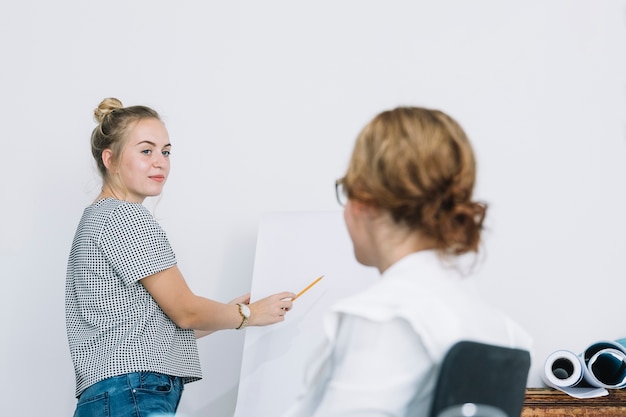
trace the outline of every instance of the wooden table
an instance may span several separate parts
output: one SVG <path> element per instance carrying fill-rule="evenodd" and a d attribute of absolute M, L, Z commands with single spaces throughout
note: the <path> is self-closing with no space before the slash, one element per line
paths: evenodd
<path fill-rule="evenodd" d="M 626 390 L 608 390 L 610 395 L 601 397 L 586 399 L 578 399 L 570 396 L 560 391 L 548 388 L 527 388 L 522 417 L 626 417 Z"/>

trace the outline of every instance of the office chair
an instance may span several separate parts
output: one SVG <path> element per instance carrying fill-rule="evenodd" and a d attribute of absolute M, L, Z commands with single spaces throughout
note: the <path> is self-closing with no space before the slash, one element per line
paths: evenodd
<path fill-rule="evenodd" d="M 493 408 L 500 410 L 505 417 L 519 417 L 522 411 L 530 362 L 530 353 L 525 350 L 492 345 L 470 341 L 461 341 L 451 347 L 444 358 L 435 388 L 430 417 L 451 417 L 455 416 L 496 417 L 498 413 Z M 467 403 L 474 405 L 473 414 L 468 411 L 464 415 L 462 408 Z"/>
<path fill-rule="evenodd" d="M 461 405 L 456 405 L 448 407 L 438 414 L 438 417 L 508 417 L 502 409 L 492 406 L 482 404 L 466 403 Z"/>

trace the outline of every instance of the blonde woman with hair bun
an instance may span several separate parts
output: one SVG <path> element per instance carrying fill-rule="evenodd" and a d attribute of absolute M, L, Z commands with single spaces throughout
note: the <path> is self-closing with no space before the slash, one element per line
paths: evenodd
<path fill-rule="evenodd" d="M 472 282 L 459 263 L 460 255 L 478 253 L 486 205 L 472 199 L 476 176 L 476 163 L 472 146 L 461 126 L 442 111 L 416 107 L 400 107 L 379 113 L 358 135 L 346 173 L 335 184 L 338 201 L 344 208 L 344 220 L 352 242 L 356 261 L 379 270 L 381 280 L 362 292 L 336 303 L 326 317 L 327 342 L 323 354 L 314 358 L 309 370 L 306 389 L 284 417 L 383 417 L 428 416 L 440 364 L 449 347 L 461 340 L 469 340 L 530 350 L 531 338 L 522 328 L 504 313 L 486 303 L 472 287 Z"/>
<path fill-rule="evenodd" d="M 69 256 L 66 281 L 66 323 L 69 346 L 76 377 L 75 395 L 78 401 L 74 417 L 111 416 L 174 416 L 185 384 L 202 378 L 196 338 L 223 329 L 243 329 L 247 326 L 263 326 L 281 322 L 292 306 L 291 300 L 296 294 L 287 291 L 274 294 L 250 304 L 250 294 L 243 295 L 225 304 L 194 294 L 187 285 L 165 233 L 153 216 L 142 204 L 145 198 L 160 195 L 169 175 L 172 144 L 167 131 L 157 112 L 146 106 L 124 107 L 117 98 L 105 98 L 93 112 L 97 125 L 91 135 L 92 154 L 103 181 L 101 193 L 84 211 L 77 228 Z"/>

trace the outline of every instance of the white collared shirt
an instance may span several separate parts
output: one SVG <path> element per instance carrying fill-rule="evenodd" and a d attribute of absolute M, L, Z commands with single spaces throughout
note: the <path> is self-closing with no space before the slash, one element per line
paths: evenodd
<path fill-rule="evenodd" d="M 462 277 L 456 269 L 444 267 L 435 251 L 422 251 L 407 256 L 385 271 L 380 282 L 360 293 L 336 303 L 326 317 L 325 326 L 328 342 L 323 351 L 312 363 L 307 378 L 307 389 L 284 417 L 377 417 L 428 416 L 440 363 L 448 349 L 457 341 L 470 340 L 530 350 L 531 338 L 522 328 L 505 314 L 486 303 L 475 290 L 470 279 Z"/>

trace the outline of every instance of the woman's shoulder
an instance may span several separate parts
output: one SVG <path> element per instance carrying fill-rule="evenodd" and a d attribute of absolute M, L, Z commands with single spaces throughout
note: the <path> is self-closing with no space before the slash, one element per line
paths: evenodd
<path fill-rule="evenodd" d="M 97 201 L 90 206 L 86 208 L 83 219 L 89 223 L 95 224 L 106 225 L 109 227 L 117 228 L 132 229 L 133 225 L 158 224 L 148 209 L 142 203 L 134 203 L 110 198 L 106 198 Z"/>
<path fill-rule="evenodd" d="M 143 204 L 114 199 L 115 198 L 105 198 L 95 202 L 90 206 L 88 208 L 91 212 L 110 215 L 117 215 L 130 214 L 138 216 L 147 216 L 152 217 L 150 212 Z"/>
<path fill-rule="evenodd" d="M 421 255 L 406 258 L 394 265 L 387 271 L 383 275 L 378 282 L 353 295 L 338 301 L 333 307 L 337 311 L 356 314 L 362 310 L 383 312 L 387 315 L 396 313 L 407 308 L 430 309 L 432 304 L 438 304 L 439 298 L 449 298 L 462 290 L 463 280 L 456 272 L 451 271 L 432 261 L 427 256 Z M 426 262 L 419 258 L 426 258 Z"/>
<path fill-rule="evenodd" d="M 420 306 L 427 297 L 425 293 L 416 289 L 416 284 L 409 281 L 380 279 L 381 280 L 361 291 L 338 301 L 332 307 L 333 312 L 363 317 L 374 320 L 385 320 L 397 314 L 400 309 L 404 309 L 408 303 L 415 303 Z"/>
<path fill-rule="evenodd" d="M 333 308 L 328 320 L 337 320 L 341 317 L 348 317 L 382 323 L 398 319 L 406 320 L 422 340 L 429 352 L 440 353 L 454 341 L 460 339 L 485 340 L 527 347 L 532 339 L 526 336 L 526 332 L 502 310 L 498 309 L 462 285 L 452 285 L 450 281 L 439 287 L 424 284 L 418 280 L 383 280 L 361 292 L 337 302 Z"/>

